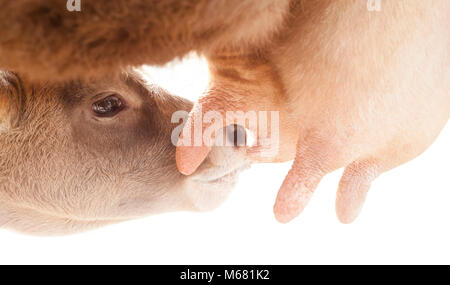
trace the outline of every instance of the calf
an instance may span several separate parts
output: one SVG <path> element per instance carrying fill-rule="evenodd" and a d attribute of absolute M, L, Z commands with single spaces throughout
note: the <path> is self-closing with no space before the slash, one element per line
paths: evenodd
<path fill-rule="evenodd" d="M 172 131 L 176 125 L 171 122 L 172 114 L 178 110 L 190 111 L 192 102 L 171 95 L 154 85 L 147 86 L 136 72 L 125 72 L 92 80 L 54 83 L 36 82 L 30 83 L 26 78 L 10 72 L 0 72 L 0 226 L 34 234 L 66 234 L 152 214 L 178 210 L 208 210 L 217 206 L 227 195 L 235 183 L 240 170 L 248 166 L 243 149 L 234 145 L 215 148 L 207 160 L 194 175 L 187 177 L 178 172 L 175 162 L 175 147 L 171 141 Z"/>

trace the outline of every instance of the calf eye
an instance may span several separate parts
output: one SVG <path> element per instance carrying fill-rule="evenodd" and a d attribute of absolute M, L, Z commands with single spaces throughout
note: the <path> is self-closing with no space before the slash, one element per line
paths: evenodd
<path fill-rule="evenodd" d="M 104 98 L 92 104 L 92 109 L 95 114 L 100 117 L 111 117 L 119 113 L 124 107 L 124 105 L 122 101 L 118 96 L 114 94 Z"/>

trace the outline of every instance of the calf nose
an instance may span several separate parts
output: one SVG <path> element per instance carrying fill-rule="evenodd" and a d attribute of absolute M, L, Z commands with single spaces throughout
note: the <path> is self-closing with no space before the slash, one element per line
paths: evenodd
<path fill-rule="evenodd" d="M 226 138 L 229 143 L 236 147 L 241 147 L 246 146 L 247 141 L 247 137 L 245 128 L 239 125 L 235 124 L 226 127 Z"/>

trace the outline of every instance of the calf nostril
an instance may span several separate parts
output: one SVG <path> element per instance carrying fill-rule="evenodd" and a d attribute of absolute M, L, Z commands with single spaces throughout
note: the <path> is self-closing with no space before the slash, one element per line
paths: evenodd
<path fill-rule="evenodd" d="M 239 125 L 235 124 L 226 127 L 226 134 L 227 138 L 226 138 L 228 142 L 232 143 L 233 146 L 237 146 L 238 147 L 242 146 L 246 146 L 247 141 L 246 132 L 245 128 Z"/>

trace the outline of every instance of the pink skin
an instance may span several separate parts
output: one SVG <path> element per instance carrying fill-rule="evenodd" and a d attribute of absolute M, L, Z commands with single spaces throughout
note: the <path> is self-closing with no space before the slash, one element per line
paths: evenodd
<path fill-rule="evenodd" d="M 355 220 L 361 210 L 372 181 L 383 173 L 415 158 L 431 145 L 447 122 L 450 115 L 450 25 L 450 5 L 447 0 L 431 2 L 412 1 L 405 4 L 394 2 L 383 2 L 382 11 L 377 14 L 367 12 L 365 7 L 355 2 L 335 1 L 325 7 L 305 6 L 287 29 L 286 36 L 271 46 L 264 56 L 269 65 L 276 70 L 283 92 L 278 92 L 266 86 L 267 93 L 244 93 L 239 96 L 235 92 L 231 101 L 258 108 L 257 100 L 268 100 L 261 105 L 280 111 L 280 153 L 269 161 L 295 160 L 278 193 L 274 207 L 275 218 L 282 223 L 290 222 L 303 211 L 320 181 L 326 174 L 344 166 L 345 170 L 338 187 L 336 209 L 339 220 L 344 223 L 350 223 Z M 208 147 L 181 147 L 177 148 L 177 165 L 182 173 L 191 175 L 202 162 L 208 151 Z M 198 102 L 209 102 L 209 108 L 227 109 L 229 105 L 227 93 L 220 94 L 209 93 Z M 213 74 L 212 87 L 223 79 Z M 273 79 L 262 77 L 257 82 L 262 85 Z M 234 85 L 242 86 L 242 82 L 238 80 Z M 253 153 L 250 157 L 258 162 Z M 229 69 L 236 64 L 231 63 Z"/>

